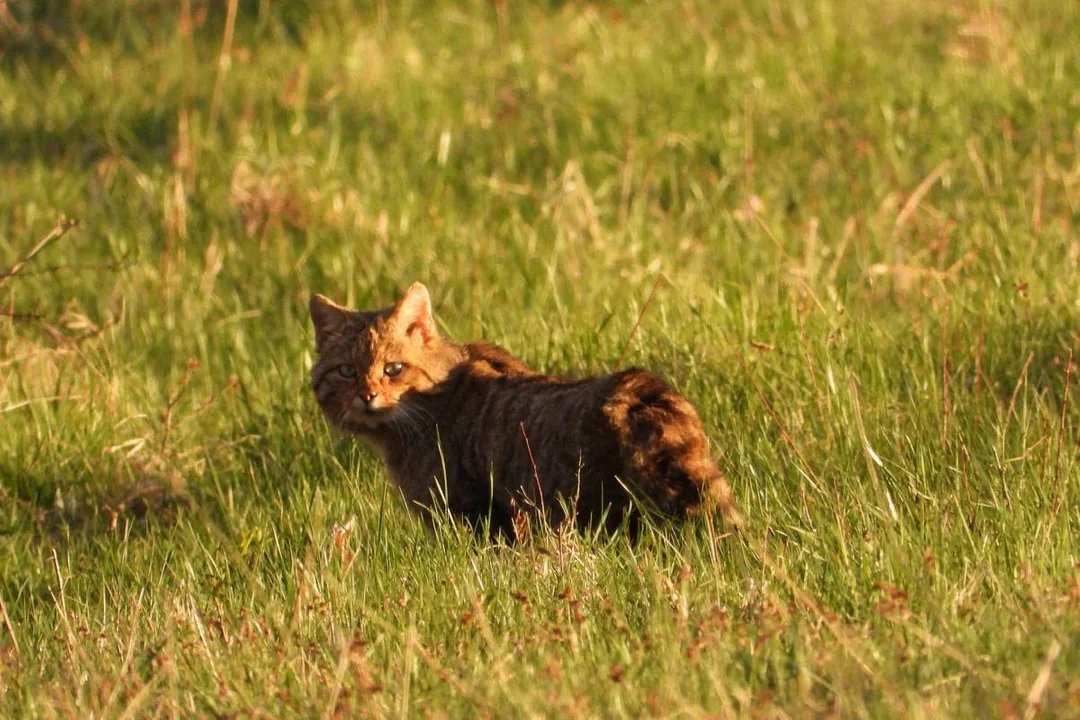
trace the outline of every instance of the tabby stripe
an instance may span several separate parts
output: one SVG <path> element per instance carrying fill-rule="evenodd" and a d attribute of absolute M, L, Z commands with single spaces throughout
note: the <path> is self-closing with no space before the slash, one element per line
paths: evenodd
<path fill-rule="evenodd" d="M 437 384 L 433 377 L 426 371 L 422 368 L 418 367 L 414 367 L 414 369 L 421 373 L 426 379 L 434 385 Z"/>
<path fill-rule="evenodd" d="M 319 388 L 323 383 L 325 381 L 329 379 L 329 376 L 333 369 L 324 369 L 315 376 L 313 378 L 313 389 L 317 392 Z"/>

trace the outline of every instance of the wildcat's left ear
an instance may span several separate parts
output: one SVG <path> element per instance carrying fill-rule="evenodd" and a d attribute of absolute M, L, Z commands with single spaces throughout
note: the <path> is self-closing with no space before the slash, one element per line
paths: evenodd
<path fill-rule="evenodd" d="M 432 312 L 430 297 L 427 289 L 421 282 L 414 282 L 408 289 L 396 305 L 392 313 L 392 317 L 405 328 L 406 334 L 420 333 L 423 340 L 427 341 L 438 336 Z"/>
<path fill-rule="evenodd" d="M 316 352 L 322 352 L 328 343 L 334 338 L 339 337 L 347 325 L 353 313 L 344 307 L 338 305 L 321 294 L 314 294 L 311 299 L 309 306 L 316 337 Z"/>

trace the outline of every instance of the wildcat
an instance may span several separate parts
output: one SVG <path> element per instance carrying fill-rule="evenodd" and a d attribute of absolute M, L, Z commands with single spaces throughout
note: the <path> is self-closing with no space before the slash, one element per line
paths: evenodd
<path fill-rule="evenodd" d="M 310 302 L 318 359 L 311 373 L 314 392 L 326 418 L 341 430 L 367 438 L 381 452 L 391 477 L 411 507 L 430 520 L 430 510 L 438 505 L 478 528 L 487 527 L 492 536 L 515 541 L 521 512 L 530 519 L 538 514 L 555 527 L 570 518 L 581 528 L 602 525 L 612 531 L 625 522 L 636 527 L 641 508 L 677 521 L 716 508 L 733 525 L 739 522 L 728 484 L 711 461 L 702 425 L 692 405 L 656 375 L 636 369 L 584 380 L 563 379 L 536 372 L 503 349 L 484 342 L 459 344 L 438 334 L 427 288 L 415 282 L 394 306 L 376 311 L 352 311 L 316 294 Z"/>

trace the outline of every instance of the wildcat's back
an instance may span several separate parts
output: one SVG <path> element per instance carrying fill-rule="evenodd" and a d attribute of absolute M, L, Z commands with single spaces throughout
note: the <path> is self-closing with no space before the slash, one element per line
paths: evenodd
<path fill-rule="evenodd" d="M 601 522 L 611 530 L 636 517 L 632 504 L 670 519 L 683 520 L 707 509 L 720 511 L 729 522 L 739 522 L 727 484 L 710 459 L 707 440 L 696 412 L 688 401 L 653 374 L 637 369 L 597 378 L 567 380 L 537 373 L 503 350 L 487 344 L 465 345 L 468 357 L 444 383 L 444 391 L 419 402 L 421 411 L 442 418 L 439 436 L 444 459 L 449 459 L 447 498 L 453 510 L 466 516 L 490 520 L 493 527 L 506 535 L 516 510 L 542 514 L 556 526 L 571 512 L 578 526 L 589 527 Z"/>

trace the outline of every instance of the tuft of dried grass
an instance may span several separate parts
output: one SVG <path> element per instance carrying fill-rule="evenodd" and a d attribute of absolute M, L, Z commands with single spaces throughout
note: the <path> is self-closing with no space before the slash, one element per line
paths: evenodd
<path fill-rule="evenodd" d="M 250 238 L 261 234 L 269 228 L 279 228 L 286 225 L 296 229 L 303 229 L 312 217 L 311 208 L 316 195 L 302 193 L 292 179 L 281 173 L 262 175 L 246 162 L 242 161 L 235 167 L 230 184 L 230 201 L 238 211 L 246 233 Z"/>

